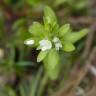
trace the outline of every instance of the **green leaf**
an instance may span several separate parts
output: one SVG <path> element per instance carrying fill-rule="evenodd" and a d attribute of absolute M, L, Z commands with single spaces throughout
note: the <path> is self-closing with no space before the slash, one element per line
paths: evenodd
<path fill-rule="evenodd" d="M 78 41 L 86 35 L 89 31 L 88 29 L 84 29 L 78 32 L 71 33 L 65 36 L 65 40 L 69 42 L 74 43 Z"/>
<path fill-rule="evenodd" d="M 16 63 L 16 66 L 23 66 L 21 67 L 26 66 L 34 66 L 35 64 L 35 63 L 28 61 L 20 61 Z"/>
<path fill-rule="evenodd" d="M 29 31 L 33 36 L 37 36 L 38 38 L 38 36 L 42 37 L 44 34 L 44 29 L 43 24 L 42 26 L 39 22 L 35 22 L 29 27 Z"/>
<path fill-rule="evenodd" d="M 8 94 L 8 96 L 16 96 L 16 92 L 9 86 L 8 85 L 5 89 Z"/>
<path fill-rule="evenodd" d="M 30 33 L 28 32 L 26 28 L 21 27 L 21 28 L 18 29 L 18 31 L 16 31 L 16 41 L 24 41 L 25 39 L 30 37 Z M 17 38 L 18 38 L 18 39 L 17 40 Z"/>
<path fill-rule="evenodd" d="M 48 54 L 44 60 L 44 62 L 45 70 L 51 80 L 56 80 L 58 77 L 60 70 L 60 66 L 59 62 L 60 60 L 58 52 L 54 49 L 51 49 Z"/>
<path fill-rule="evenodd" d="M 75 46 L 71 43 L 67 42 L 65 44 L 64 42 L 63 49 L 64 51 L 69 52 L 74 51 L 75 50 Z"/>
<path fill-rule="evenodd" d="M 53 27 L 57 24 L 57 20 L 56 16 L 54 12 L 50 7 L 46 6 L 44 10 L 44 24 L 46 25 L 50 24 L 48 25 L 52 25 L 50 26 Z"/>
<path fill-rule="evenodd" d="M 24 24 L 25 26 L 25 19 L 23 18 L 21 19 L 19 19 L 13 23 L 12 29 L 15 30 L 23 26 Z"/>
<path fill-rule="evenodd" d="M 86 0 L 81 0 L 81 1 L 76 3 L 74 7 L 76 7 L 77 10 L 80 10 L 86 8 L 87 3 Z"/>
<path fill-rule="evenodd" d="M 64 35 L 68 32 L 70 32 L 70 24 L 66 24 L 62 26 L 59 30 L 59 35 L 60 37 L 64 37 Z"/>
<path fill-rule="evenodd" d="M 39 0 L 26 0 L 27 3 L 31 6 L 39 5 L 37 4 L 41 1 Z"/>
<path fill-rule="evenodd" d="M 68 1 L 66 0 L 54 0 L 55 2 L 54 1 L 54 6 L 58 6 Z"/>
<path fill-rule="evenodd" d="M 26 95 L 28 96 L 36 96 L 37 95 L 38 85 L 40 84 L 41 76 L 42 78 L 43 68 L 41 66 L 38 71 L 34 77 L 32 77 L 32 82 L 31 80 L 32 83 L 30 85 L 29 94 Z"/>
<path fill-rule="evenodd" d="M 20 96 L 27 96 L 29 92 L 29 88 L 30 89 L 26 81 L 22 81 L 24 82 L 20 83 L 19 88 Z M 33 79 L 32 78 L 32 80 L 33 80 Z"/>
<path fill-rule="evenodd" d="M 37 62 L 41 62 L 46 56 L 48 53 L 48 51 L 41 51 L 38 56 L 37 58 Z"/>

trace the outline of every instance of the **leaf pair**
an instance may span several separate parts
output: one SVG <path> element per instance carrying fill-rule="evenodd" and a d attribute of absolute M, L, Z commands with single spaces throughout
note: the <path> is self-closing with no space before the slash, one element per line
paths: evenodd
<path fill-rule="evenodd" d="M 73 32 L 69 31 L 70 32 L 66 31 L 67 32 L 63 34 L 65 34 L 65 36 L 61 35 L 64 37 L 62 37 L 63 49 L 64 51 L 69 52 L 76 50 L 75 49 L 74 43 L 78 42 L 78 41 L 86 35 L 89 31 L 88 29 L 83 29 L 78 32 Z M 67 27 L 65 28 L 68 30 Z"/>

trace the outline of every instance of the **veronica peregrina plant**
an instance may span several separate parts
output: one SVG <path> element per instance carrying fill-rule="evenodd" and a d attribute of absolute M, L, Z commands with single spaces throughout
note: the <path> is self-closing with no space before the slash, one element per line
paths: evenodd
<path fill-rule="evenodd" d="M 39 62 L 43 61 L 46 75 L 48 75 L 48 77 L 52 80 L 58 79 L 56 78 L 58 77 L 60 70 L 60 60 L 59 51 L 62 50 L 60 51 L 70 52 L 75 50 L 75 48 L 74 43 L 75 43 L 82 38 L 88 33 L 88 29 L 84 29 L 79 31 L 80 32 L 72 32 L 72 30 L 70 26 L 70 24 L 67 24 L 63 25 L 60 27 L 57 21 L 56 15 L 55 15 L 53 11 L 50 7 L 46 6 L 44 10 L 44 19 L 43 17 L 44 24 L 40 24 L 39 22 L 34 22 L 29 28 L 30 36 L 26 41 L 25 39 L 24 44 L 35 47 L 38 50 L 40 50 L 40 52 L 37 58 L 37 62 Z"/>

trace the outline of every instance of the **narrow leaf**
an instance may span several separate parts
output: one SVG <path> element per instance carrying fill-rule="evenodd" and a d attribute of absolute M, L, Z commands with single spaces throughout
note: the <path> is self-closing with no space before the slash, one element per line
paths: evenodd
<path fill-rule="evenodd" d="M 49 24 L 53 26 L 56 24 L 57 20 L 56 16 L 54 12 L 50 7 L 46 6 L 44 10 L 44 22 L 45 26 L 47 24 Z"/>
<path fill-rule="evenodd" d="M 62 26 L 59 30 L 59 35 L 60 37 L 64 37 L 64 35 L 68 32 L 70 32 L 70 24 L 66 24 Z"/>
<path fill-rule="evenodd" d="M 51 80 L 56 80 L 58 77 L 60 70 L 59 60 L 60 60 L 58 52 L 54 49 L 51 49 L 49 53 L 44 60 L 44 64 L 46 72 Z"/>
<path fill-rule="evenodd" d="M 22 18 L 23 19 L 19 19 L 13 23 L 12 29 L 15 30 L 19 28 L 20 27 L 25 24 L 25 20 Z"/>
<path fill-rule="evenodd" d="M 78 41 L 86 35 L 89 31 L 88 29 L 84 29 L 78 32 L 71 33 L 67 35 L 66 35 L 65 39 L 66 41 L 74 43 Z"/>
<path fill-rule="evenodd" d="M 42 75 L 43 69 L 44 68 L 40 67 L 36 75 L 32 80 L 32 84 L 30 84 L 30 87 L 28 96 L 36 96 L 37 90 L 38 90 L 38 86 L 40 82 L 41 77 Z"/>
<path fill-rule="evenodd" d="M 38 56 L 37 58 L 37 62 L 41 62 L 46 56 L 48 53 L 48 51 L 41 51 Z"/>
<path fill-rule="evenodd" d="M 16 63 L 16 66 L 22 66 L 20 67 L 29 66 L 34 66 L 35 64 L 35 63 L 28 61 L 20 61 Z"/>
<path fill-rule="evenodd" d="M 56 7 L 60 5 L 65 3 L 66 2 L 68 1 L 66 0 L 55 0 L 54 2 L 54 6 L 56 6 Z"/>
<path fill-rule="evenodd" d="M 41 23 L 35 22 L 29 27 L 29 32 L 34 36 L 42 36 L 44 34 L 44 30 L 43 25 L 39 24 Z"/>
<path fill-rule="evenodd" d="M 64 51 L 69 52 L 74 51 L 75 50 L 75 46 L 71 43 L 67 42 L 65 44 L 64 42 L 63 49 Z"/>

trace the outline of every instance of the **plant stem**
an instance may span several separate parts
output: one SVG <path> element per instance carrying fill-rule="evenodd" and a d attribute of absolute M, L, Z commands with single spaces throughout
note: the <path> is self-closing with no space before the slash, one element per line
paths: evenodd
<path fill-rule="evenodd" d="M 34 80 L 32 82 L 31 88 L 29 96 L 36 96 L 36 93 L 38 88 L 37 88 L 42 74 L 43 70 L 43 68 L 41 66 L 39 70 L 37 73 L 36 77 L 34 77 Z"/>
<path fill-rule="evenodd" d="M 45 88 L 48 83 L 48 76 L 45 74 L 40 84 L 40 86 L 39 90 L 37 94 L 37 96 L 42 96 Z"/>

